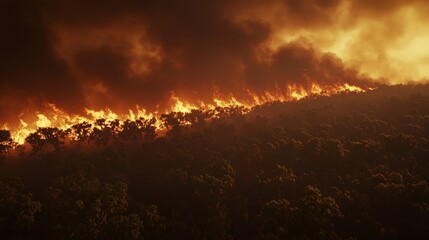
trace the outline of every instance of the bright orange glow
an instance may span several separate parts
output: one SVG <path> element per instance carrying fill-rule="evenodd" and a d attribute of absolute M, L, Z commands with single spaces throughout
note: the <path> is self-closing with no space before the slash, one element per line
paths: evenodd
<path fill-rule="evenodd" d="M 171 112 L 179 112 L 188 113 L 192 111 L 192 110 L 199 109 L 197 106 L 183 101 L 181 100 L 177 97 L 173 95 L 171 98 L 172 103 L 173 103 L 171 108 L 170 111 Z"/>
<path fill-rule="evenodd" d="M 393 83 L 403 83 L 412 80 L 417 81 L 429 78 L 429 50 L 427 46 L 429 39 L 429 33 L 426 29 L 428 22 L 427 8 L 411 3 L 407 6 L 399 8 L 381 17 L 377 14 L 357 18 L 357 13 L 350 1 L 342 1 L 335 11 L 335 22 L 324 27 L 311 26 L 306 28 L 294 28 L 282 21 L 277 22 L 271 18 L 277 14 L 278 8 L 260 9 L 273 14 L 262 14 L 266 21 L 274 22 L 275 33 L 269 47 L 273 49 L 277 49 L 286 43 L 300 39 L 306 41 L 316 48 L 323 52 L 332 52 L 344 61 L 346 65 L 354 67 L 374 78 L 384 78 Z M 405 5 L 407 1 L 403 1 Z M 246 14 L 242 18 L 246 18 Z"/>
<path fill-rule="evenodd" d="M 238 99 L 233 96 L 224 97 L 216 93 L 211 103 L 206 103 L 200 101 L 196 104 L 191 103 L 172 94 L 170 101 L 172 107 L 163 111 L 164 113 L 175 112 L 189 113 L 193 110 L 199 109 L 204 110 L 212 110 L 218 107 L 222 108 L 239 106 L 249 110 L 255 106 L 261 105 L 276 101 L 285 102 L 296 101 L 311 96 L 324 96 L 336 94 L 344 92 L 363 92 L 371 88 L 366 89 L 345 83 L 337 86 L 321 86 L 317 84 L 312 84 L 308 90 L 301 86 L 293 85 L 286 86 L 282 92 L 279 88 L 274 92 L 266 92 L 260 95 L 253 93 L 249 90 L 248 93 L 249 97 L 245 99 Z M 47 109 L 44 113 L 36 112 L 35 115 L 36 119 L 32 122 L 24 119 L 19 119 L 19 127 L 11 130 L 12 138 L 19 144 L 24 144 L 27 136 L 39 128 L 55 127 L 64 130 L 71 128 L 75 124 L 86 122 L 94 126 L 97 119 L 104 119 L 108 122 L 118 120 L 122 122 L 126 120 L 134 121 L 140 119 L 156 119 L 155 127 L 159 130 L 165 129 L 160 119 L 161 113 L 157 111 L 151 112 L 137 106 L 133 109 L 128 109 L 125 114 L 118 114 L 107 108 L 101 110 L 85 109 L 85 115 L 77 115 L 69 114 L 53 105 L 49 103 L 45 105 Z M 8 129 L 6 123 L 3 128 Z"/>
<path fill-rule="evenodd" d="M 37 127 L 44 128 L 49 127 L 51 126 L 51 122 L 45 115 L 41 114 L 37 114 L 38 120 L 36 123 Z"/>

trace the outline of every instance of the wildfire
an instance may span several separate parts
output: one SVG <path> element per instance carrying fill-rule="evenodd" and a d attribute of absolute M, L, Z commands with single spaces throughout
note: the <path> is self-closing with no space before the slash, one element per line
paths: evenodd
<path fill-rule="evenodd" d="M 181 100 L 173 94 L 171 98 L 172 106 L 170 110 L 170 112 L 179 112 L 188 113 L 192 111 L 193 110 L 201 108 L 202 107 L 197 107 L 197 106 Z"/>
<path fill-rule="evenodd" d="M 239 106 L 249 110 L 256 106 L 265 104 L 276 101 L 284 102 L 295 101 L 311 96 L 321 96 L 337 94 L 343 92 L 363 92 L 372 88 L 363 88 L 345 83 L 345 84 L 333 86 L 321 86 L 317 84 L 313 84 L 307 89 L 301 86 L 293 85 L 289 85 L 282 89 L 277 89 L 273 92 L 268 91 L 258 95 L 248 90 L 248 98 L 244 99 L 238 99 L 233 96 L 223 96 L 217 93 L 214 95 L 212 102 L 208 103 L 199 100 L 197 104 L 191 103 L 172 94 L 170 101 L 170 108 L 161 112 L 159 111 L 150 112 L 136 105 L 135 109 L 128 109 L 127 114 L 118 114 L 107 108 L 101 110 L 85 109 L 85 115 L 78 115 L 70 114 L 58 108 L 54 104 L 46 103 L 47 110 L 43 113 L 39 112 L 35 113 L 36 120 L 31 122 L 29 120 L 19 119 L 19 126 L 15 129 L 11 129 L 11 134 L 14 141 L 21 145 L 25 143 L 25 139 L 39 128 L 55 127 L 62 130 L 70 129 L 73 126 L 80 123 L 87 123 L 96 126 L 97 119 L 103 119 L 107 122 L 119 121 L 123 122 L 127 120 L 134 121 L 141 119 L 156 119 L 155 126 L 159 131 L 165 128 L 160 119 L 162 113 L 176 112 L 189 113 L 195 110 L 213 110 L 217 108 L 235 107 Z M 4 124 L 3 129 L 9 129 L 8 124 Z"/>

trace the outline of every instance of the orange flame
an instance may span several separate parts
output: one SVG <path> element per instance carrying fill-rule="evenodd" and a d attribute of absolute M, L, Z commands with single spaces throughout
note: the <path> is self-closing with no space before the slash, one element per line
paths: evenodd
<path fill-rule="evenodd" d="M 302 86 L 294 85 L 285 86 L 284 90 L 278 89 L 272 92 L 267 91 L 259 95 L 248 90 L 248 98 L 244 99 L 238 99 L 231 95 L 226 97 L 215 92 L 211 103 L 200 101 L 196 104 L 191 103 L 178 97 L 173 93 L 170 99 L 170 108 L 162 111 L 166 113 L 171 112 L 176 112 L 189 113 L 193 110 L 199 109 L 204 110 L 212 110 L 218 107 L 222 108 L 239 106 L 249 110 L 256 106 L 265 104 L 276 101 L 285 102 L 296 101 L 311 96 L 326 96 L 346 92 L 363 92 L 366 90 L 372 90 L 372 88 L 363 88 L 353 85 L 347 83 L 333 86 L 322 86 L 314 83 L 307 89 Z M 156 119 L 155 126 L 159 131 L 165 128 L 160 119 L 160 111 L 150 112 L 136 105 L 135 109 L 128 109 L 127 114 L 118 114 L 107 108 L 101 110 L 85 109 L 86 116 L 69 114 L 58 108 L 53 103 L 46 103 L 47 109 L 45 113 L 35 112 L 37 120 L 30 122 L 20 118 L 19 121 L 19 127 L 11 130 L 11 134 L 15 142 L 19 144 L 24 144 L 27 136 L 39 128 L 54 127 L 64 130 L 71 128 L 73 125 L 85 122 L 94 125 L 97 119 L 104 119 L 108 122 L 117 120 L 122 121 L 129 120 L 134 121 L 140 119 Z M 4 124 L 3 129 L 9 129 L 8 124 Z"/>

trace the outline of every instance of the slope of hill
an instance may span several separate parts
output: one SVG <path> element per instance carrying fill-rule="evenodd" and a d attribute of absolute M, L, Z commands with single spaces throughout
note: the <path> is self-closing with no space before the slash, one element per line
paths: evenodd
<path fill-rule="evenodd" d="M 28 137 L 26 146 L 13 149 L 7 131 L 1 131 L 0 206 L 0 239 L 290 239 L 428 239 L 429 203 L 429 85 L 385 86 L 366 93 L 353 93 L 327 97 L 317 97 L 291 103 L 274 103 L 256 108 L 246 114 L 239 108 L 218 109 L 218 117 L 207 120 L 207 112 L 197 111 L 188 114 L 174 113 L 162 117 L 168 131 L 166 135 L 157 137 L 151 121 L 122 123 L 99 121 L 99 126 L 76 126 L 68 131 L 53 129 L 40 129 Z"/>

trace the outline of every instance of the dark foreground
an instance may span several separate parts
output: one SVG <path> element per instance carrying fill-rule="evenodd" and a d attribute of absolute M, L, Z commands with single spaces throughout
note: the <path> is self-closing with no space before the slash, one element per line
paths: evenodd
<path fill-rule="evenodd" d="M 67 131 L 55 129 L 40 129 L 29 137 L 26 145 L 12 150 L 7 131 L 0 131 L 0 239 L 429 239 L 429 86 L 407 86 L 383 87 L 373 92 L 309 99 L 296 103 L 276 103 L 256 109 L 244 116 L 239 108 L 217 109 L 216 119 L 204 120 L 215 113 L 195 111 L 190 114 L 175 113 L 163 116 L 163 121 L 170 131 L 164 136 L 157 138 L 151 120 L 124 123 L 99 121 L 97 127 L 81 124 Z"/>

